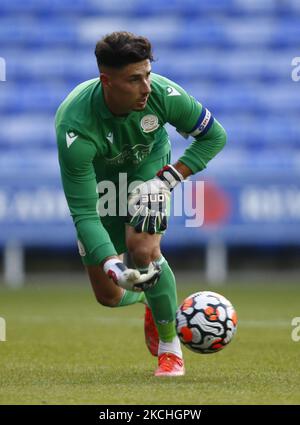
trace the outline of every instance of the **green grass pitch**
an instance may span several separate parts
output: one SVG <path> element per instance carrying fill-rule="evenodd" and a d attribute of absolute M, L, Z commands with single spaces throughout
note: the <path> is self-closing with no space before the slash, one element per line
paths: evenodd
<path fill-rule="evenodd" d="M 149 354 L 144 343 L 143 326 L 144 307 L 140 305 L 111 309 L 98 305 L 87 282 L 80 285 L 30 284 L 20 291 L 11 291 L 0 287 L 0 316 L 6 320 L 7 341 L 0 343 L 0 404 L 208 404 L 300 404 L 300 343 L 292 340 L 292 318 L 300 316 L 300 284 L 263 285 L 237 284 L 216 288 L 194 283 L 185 284 L 179 282 L 178 289 L 179 301 L 194 292 L 205 289 L 220 292 L 231 300 L 237 310 L 239 321 L 238 330 L 233 340 L 224 350 L 214 354 L 200 355 L 183 348 L 187 376 L 174 378 L 157 378 L 152 375 L 156 365 L 156 359 Z"/>

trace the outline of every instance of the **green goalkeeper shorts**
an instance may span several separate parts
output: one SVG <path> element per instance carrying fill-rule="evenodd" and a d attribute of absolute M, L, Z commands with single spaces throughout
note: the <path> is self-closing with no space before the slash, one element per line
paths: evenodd
<path fill-rule="evenodd" d="M 121 193 L 119 186 L 116 192 L 116 196 L 113 200 L 118 207 L 120 205 L 123 211 L 127 211 L 127 200 L 128 197 L 127 188 L 132 182 L 139 181 L 143 182 L 152 179 L 161 168 L 170 163 L 171 157 L 171 152 L 170 152 L 161 158 L 151 161 L 143 163 L 134 175 L 129 177 L 127 182 L 126 193 Z M 118 254 L 123 253 L 127 251 L 126 242 L 126 231 L 127 215 L 123 214 L 119 215 L 111 215 L 101 216 L 100 218 L 103 225 L 107 231 L 114 246 Z M 95 261 L 88 255 L 83 254 L 82 248 L 83 246 L 80 240 L 78 240 L 79 252 L 84 265 L 95 265 Z M 163 234 L 164 232 L 157 231 L 157 233 Z M 125 201 L 126 205 L 123 205 Z"/>

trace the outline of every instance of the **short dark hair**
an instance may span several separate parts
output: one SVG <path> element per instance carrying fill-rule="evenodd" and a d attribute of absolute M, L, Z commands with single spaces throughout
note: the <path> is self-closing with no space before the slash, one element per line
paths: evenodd
<path fill-rule="evenodd" d="M 129 32 L 121 31 L 123 32 L 114 32 L 105 36 L 97 42 L 95 49 L 95 55 L 97 59 L 98 67 L 100 71 L 101 65 L 114 68 L 121 68 L 131 63 L 139 62 L 148 59 L 153 62 L 152 47 L 150 41 L 146 38 L 142 36 L 138 36 Z"/>

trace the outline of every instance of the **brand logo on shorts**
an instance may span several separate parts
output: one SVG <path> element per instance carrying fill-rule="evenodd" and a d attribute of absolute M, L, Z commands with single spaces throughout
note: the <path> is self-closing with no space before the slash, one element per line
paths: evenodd
<path fill-rule="evenodd" d="M 159 127 L 158 117 L 154 115 L 148 114 L 143 117 L 141 121 L 141 126 L 144 132 L 147 133 L 151 132 L 155 130 Z"/>
<path fill-rule="evenodd" d="M 79 240 L 76 242 L 78 243 L 78 247 L 80 256 L 84 257 L 85 255 L 86 257 L 86 252 L 84 247 L 81 241 Z"/>
<path fill-rule="evenodd" d="M 109 132 L 107 136 L 106 137 L 109 141 L 112 145 L 114 141 L 114 137 L 112 132 Z"/>

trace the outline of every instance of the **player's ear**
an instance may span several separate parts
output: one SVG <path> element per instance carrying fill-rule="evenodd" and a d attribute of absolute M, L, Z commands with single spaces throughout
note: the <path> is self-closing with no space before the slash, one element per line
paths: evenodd
<path fill-rule="evenodd" d="M 109 75 L 105 73 L 100 73 L 100 81 L 102 82 L 103 86 L 110 86 L 111 84 Z"/>

